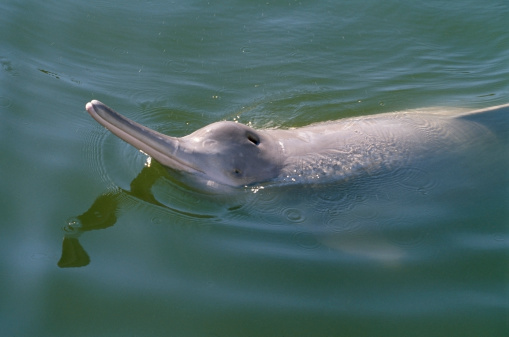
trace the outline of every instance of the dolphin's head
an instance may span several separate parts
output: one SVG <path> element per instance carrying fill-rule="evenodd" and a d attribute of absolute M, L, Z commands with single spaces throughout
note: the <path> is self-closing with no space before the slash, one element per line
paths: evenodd
<path fill-rule="evenodd" d="M 150 156 L 166 167 L 185 174 L 195 187 L 201 187 L 205 189 L 218 188 L 222 186 L 239 187 L 267 181 L 277 177 L 281 167 L 281 152 L 280 145 L 271 139 L 270 135 L 265 132 L 256 130 L 240 123 L 230 122 L 218 122 L 209 125 L 181 138 L 167 136 L 145 127 L 126 118 L 97 100 L 86 103 L 86 109 L 94 119 L 117 136 Z"/>

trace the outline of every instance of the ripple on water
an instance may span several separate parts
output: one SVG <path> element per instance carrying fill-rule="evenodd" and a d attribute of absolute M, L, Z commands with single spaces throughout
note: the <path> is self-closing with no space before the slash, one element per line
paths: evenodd
<path fill-rule="evenodd" d="M 151 109 L 157 109 L 150 106 L 156 104 L 153 102 L 164 102 L 160 105 L 164 105 L 164 103 L 168 98 L 168 93 L 163 87 L 159 88 L 154 88 L 154 84 L 153 86 L 147 84 L 146 86 L 141 86 L 134 88 L 130 88 L 133 90 L 126 93 L 130 101 L 142 107 L 144 111 L 140 112 L 139 110 L 135 121 L 149 127 L 149 118 L 153 118 L 157 116 Z M 144 122 L 140 121 L 140 114 L 143 114 Z"/>
<path fill-rule="evenodd" d="M 180 60 L 172 59 L 168 59 L 165 64 L 166 68 L 168 69 L 169 73 L 184 73 L 188 72 L 190 67 L 187 61 L 183 60 L 185 59 Z"/>
<path fill-rule="evenodd" d="M 295 232 L 292 236 L 292 241 L 294 242 L 300 247 L 307 250 L 311 250 L 319 248 L 321 245 L 316 236 L 311 232 L 301 231 L 297 231 L 299 232 Z"/>
<path fill-rule="evenodd" d="M 199 219 L 212 219 L 221 217 L 224 212 L 228 209 L 221 201 L 206 194 L 203 194 L 198 191 L 191 190 L 184 186 L 178 185 L 169 179 L 165 178 L 158 179 L 151 190 L 155 199 L 169 210 L 188 218 Z"/>
<path fill-rule="evenodd" d="M 287 207 L 289 208 L 284 208 L 281 213 L 282 213 L 287 221 L 291 223 L 300 223 L 305 222 L 306 218 L 304 214 L 302 214 L 301 210 L 291 207 Z"/>
<path fill-rule="evenodd" d="M 141 170 L 146 160 L 147 156 L 121 140 L 104 129 L 93 129 L 84 136 L 85 140 L 85 158 L 93 172 L 99 176 L 109 187 L 114 186 L 118 186 L 127 190 L 132 180 Z"/>
<path fill-rule="evenodd" d="M 410 190 L 418 192 L 422 194 L 427 194 L 431 190 L 437 185 L 437 181 L 426 171 L 419 168 L 413 167 L 402 167 L 394 171 L 394 179 L 398 185 Z"/>
<path fill-rule="evenodd" d="M 275 226 L 286 225 L 290 223 L 298 223 L 304 221 L 304 217 L 300 210 L 295 208 L 295 199 L 290 200 L 284 190 L 272 187 L 264 188 L 258 187 L 250 190 L 246 190 L 246 194 L 239 201 L 241 206 L 236 208 L 232 213 L 236 218 L 241 217 L 248 221 L 258 225 L 264 225 Z"/>
<path fill-rule="evenodd" d="M 335 206 L 342 205 L 346 205 L 350 203 L 348 191 L 344 188 L 339 187 L 335 188 L 332 186 L 324 188 L 317 191 L 316 195 L 318 203 L 322 203 L 326 205 L 330 204 Z"/>
<path fill-rule="evenodd" d="M 92 130 L 84 135 L 84 148 L 85 160 L 89 165 L 93 172 L 100 177 L 103 182 L 112 183 L 106 171 L 105 166 L 102 161 L 103 155 L 103 145 L 106 134 L 105 132 L 99 132 L 96 130 Z"/>
<path fill-rule="evenodd" d="M 156 226 L 155 228 L 162 228 L 158 226 L 170 226 L 174 228 L 178 228 L 183 233 L 193 233 L 199 228 L 201 232 L 210 230 L 210 221 L 217 221 L 217 218 L 211 215 L 203 214 L 185 212 L 176 208 L 166 207 L 168 208 L 161 208 L 157 209 L 151 208 L 149 213 L 153 215 L 150 220 L 152 224 Z"/>
<path fill-rule="evenodd" d="M 333 232 L 354 232 L 360 227 L 361 223 L 361 222 L 355 219 L 341 219 L 337 217 L 333 217 L 326 220 L 325 226 Z"/>
<path fill-rule="evenodd" d="M 356 188 L 357 183 L 352 180 L 345 180 L 343 181 L 331 182 L 320 185 L 316 185 L 316 188 L 312 191 L 311 195 L 317 206 L 324 205 L 324 207 L 332 206 L 335 208 L 339 207 L 344 208 L 350 205 L 354 202 L 357 202 L 364 198 L 361 192 Z"/>

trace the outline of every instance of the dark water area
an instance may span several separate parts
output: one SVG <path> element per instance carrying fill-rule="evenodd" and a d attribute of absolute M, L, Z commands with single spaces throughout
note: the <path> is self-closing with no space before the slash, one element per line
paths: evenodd
<path fill-rule="evenodd" d="M 223 120 L 237 121 L 259 128 L 291 128 L 338 119 L 433 107 L 455 114 L 509 103 L 509 35 L 506 22 L 509 6 L 505 1 L 418 2 L 368 0 L 357 2 L 240 1 L 224 3 L 201 1 L 172 2 L 158 1 L 26 2 L 5 1 L 0 4 L 0 144 L 1 153 L 0 324 L 4 336 L 376 336 L 505 336 L 509 334 L 509 145 L 507 108 L 494 115 L 464 118 L 489 125 L 487 133 L 448 149 L 448 155 L 382 174 L 318 184 L 259 185 L 218 196 L 195 191 L 146 156 L 99 126 L 83 108 L 89 100 L 98 99 L 137 122 L 163 133 L 182 137 L 208 124 Z"/>

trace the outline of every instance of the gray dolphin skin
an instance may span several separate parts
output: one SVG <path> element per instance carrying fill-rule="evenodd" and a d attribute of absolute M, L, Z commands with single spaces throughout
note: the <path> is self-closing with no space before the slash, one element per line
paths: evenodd
<path fill-rule="evenodd" d="M 451 113 L 451 109 L 438 108 L 349 118 L 331 122 L 320 123 L 301 128 L 257 130 L 239 123 L 227 121 L 213 123 L 183 137 L 172 137 L 159 133 L 128 119 L 97 100 L 86 103 L 86 109 L 94 119 L 118 137 L 150 156 L 165 166 L 190 177 L 193 185 L 207 189 L 235 188 L 264 183 L 320 182 L 347 178 L 361 174 L 371 175 L 428 162 L 449 152 L 464 149 L 483 139 L 494 137 L 491 129 L 477 120 L 477 116 L 489 111 L 508 110 L 509 105 L 474 111 Z"/>

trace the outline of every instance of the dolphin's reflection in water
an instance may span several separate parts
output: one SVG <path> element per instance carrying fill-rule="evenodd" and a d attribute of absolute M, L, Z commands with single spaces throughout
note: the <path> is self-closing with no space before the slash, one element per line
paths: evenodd
<path fill-rule="evenodd" d="M 84 232 L 103 229 L 113 226 L 117 220 L 117 213 L 122 202 L 126 195 L 131 196 L 157 206 L 167 207 L 156 200 L 151 191 L 152 187 L 157 180 L 167 174 L 166 169 L 157 163 L 153 163 L 150 167 L 144 167 L 137 177 L 131 182 L 129 190 L 119 188 L 115 190 L 106 192 L 97 197 L 89 209 L 82 214 L 69 219 L 65 228 L 66 233 L 63 240 L 62 247 L 62 254 L 57 266 L 64 268 L 69 267 L 80 267 L 88 265 L 90 261 L 88 254 L 79 242 L 79 236 Z"/>

